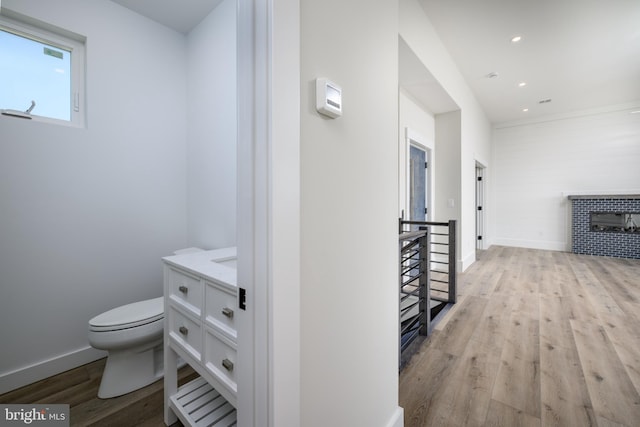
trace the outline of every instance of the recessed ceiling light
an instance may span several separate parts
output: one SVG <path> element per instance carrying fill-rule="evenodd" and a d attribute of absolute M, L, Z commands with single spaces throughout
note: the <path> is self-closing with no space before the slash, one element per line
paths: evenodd
<path fill-rule="evenodd" d="M 527 83 L 525 82 L 521 82 L 517 85 L 520 87 L 523 87 L 527 85 Z"/>
<path fill-rule="evenodd" d="M 630 114 L 640 114 L 640 110 L 634 110 L 636 111 L 631 111 Z"/>
<path fill-rule="evenodd" d="M 527 112 L 530 110 L 527 108 L 522 109 L 523 112 Z"/>
<path fill-rule="evenodd" d="M 518 35 L 511 38 L 511 40 L 512 43 L 517 43 L 521 41 L 522 40 L 522 36 Z"/>

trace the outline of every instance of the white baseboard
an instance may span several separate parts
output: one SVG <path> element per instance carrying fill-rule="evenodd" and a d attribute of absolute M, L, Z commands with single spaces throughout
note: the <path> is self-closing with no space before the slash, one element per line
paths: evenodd
<path fill-rule="evenodd" d="M 65 354 L 8 372 L 0 374 L 0 394 L 5 393 L 60 373 L 94 361 L 107 356 L 107 352 L 93 348 L 89 346 Z"/>
<path fill-rule="evenodd" d="M 474 250 L 460 261 L 458 261 L 457 270 L 459 273 L 463 272 L 473 264 L 476 260 L 476 254 L 475 250 Z"/>
<path fill-rule="evenodd" d="M 491 246 L 495 244 L 495 241 L 492 237 L 491 239 L 487 239 L 483 241 L 483 245 L 482 249 L 486 250 L 490 248 L 491 248 Z"/>
<path fill-rule="evenodd" d="M 492 243 L 495 245 L 504 246 L 519 247 L 524 248 L 548 250 L 557 251 L 570 251 L 570 244 L 565 242 L 551 241 L 547 241 L 527 240 L 507 238 L 495 238 Z"/>
<path fill-rule="evenodd" d="M 401 407 L 397 407 L 392 417 L 387 424 L 386 427 L 404 427 L 404 409 Z"/>

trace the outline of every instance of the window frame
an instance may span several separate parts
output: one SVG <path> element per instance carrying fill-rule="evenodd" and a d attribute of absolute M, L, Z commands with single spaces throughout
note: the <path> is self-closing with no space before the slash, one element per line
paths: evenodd
<path fill-rule="evenodd" d="M 37 107 L 31 115 L 33 121 L 82 128 L 86 127 L 85 62 L 86 38 L 77 34 L 31 18 L 26 17 L 2 8 L 0 12 L 0 29 L 9 33 L 71 52 L 70 101 L 70 121 L 44 116 L 37 115 Z M 0 105 L 0 109 L 9 107 Z"/>

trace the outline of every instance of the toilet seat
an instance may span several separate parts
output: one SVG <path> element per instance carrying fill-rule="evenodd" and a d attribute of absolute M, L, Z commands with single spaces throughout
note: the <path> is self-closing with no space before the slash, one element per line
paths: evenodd
<path fill-rule="evenodd" d="M 98 332 L 103 332 L 134 328 L 158 321 L 164 319 L 164 297 L 156 298 L 137 302 L 118 307 L 96 316 L 89 321 L 89 327 L 91 331 Z"/>

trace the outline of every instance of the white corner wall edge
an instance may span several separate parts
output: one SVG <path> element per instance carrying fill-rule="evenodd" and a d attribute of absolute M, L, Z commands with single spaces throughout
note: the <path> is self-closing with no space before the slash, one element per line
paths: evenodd
<path fill-rule="evenodd" d="M 402 407 L 398 406 L 394 412 L 394 413 L 392 417 L 387 424 L 386 427 L 404 427 L 404 410 Z"/>
<path fill-rule="evenodd" d="M 0 395 L 8 392 L 63 372 L 94 361 L 107 356 L 107 352 L 87 346 L 62 355 L 27 366 L 13 371 L 0 374 Z"/>

